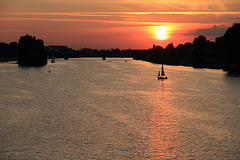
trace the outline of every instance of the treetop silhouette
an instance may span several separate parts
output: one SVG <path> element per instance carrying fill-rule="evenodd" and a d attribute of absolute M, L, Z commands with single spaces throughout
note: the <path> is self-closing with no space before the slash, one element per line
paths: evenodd
<path fill-rule="evenodd" d="M 36 39 L 35 36 L 25 35 L 26 36 L 21 36 L 21 38 L 19 40 L 19 49 L 18 64 L 21 66 L 42 66 L 47 64 L 47 58 L 46 51 L 44 47 L 44 42 L 40 39 Z"/>

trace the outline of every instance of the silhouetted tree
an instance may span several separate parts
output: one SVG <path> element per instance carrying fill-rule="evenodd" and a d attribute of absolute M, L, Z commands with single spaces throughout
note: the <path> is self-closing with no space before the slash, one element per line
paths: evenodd
<path fill-rule="evenodd" d="M 195 38 L 193 42 L 193 51 L 192 49 L 193 63 L 194 67 L 201 67 L 204 63 L 206 45 L 207 41 L 205 36 L 200 35 L 200 36 L 197 37 L 199 38 Z"/>
<path fill-rule="evenodd" d="M 17 60 L 18 52 L 18 46 L 17 42 L 11 42 L 10 44 L 2 43 L 1 41 L 0 46 L 0 61 L 6 61 L 13 60 Z"/>
<path fill-rule="evenodd" d="M 175 49 L 173 45 L 173 43 L 171 43 L 167 45 L 165 49 L 165 52 L 169 54 L 170 54 L 174 53 Z"/>
<path fill-rule="evenodd" d="M 193 45 L 194 53 L 199 54 L 204 54 L 206 46 L 206 43 L 207 41 L 205 36 L 200 35 L 200 37 L 199 35 L 197 39 L 196 37 L 193 42 Z"/>
<path fill-rule="evenodd" d="M 160 46 L 153 45 L 153 52 L 157 54 L 162 53 L 164 52 L 164 48 Z"/>
<path fill-rule="evenodd" d="M 177 56 L 175 53 L 175 49 L 173 45 L 173 43 L 169 43 L 171 44 L 168 44 L 164 50 L 164 62 L 167 62 L 171 64 L 173 63 L 177 63 L 178 60 L 176 56 Z"/>
<path fill-rule="evenodd" d="M 24 35 L 26 36 L 22 36 L 19 40 L 19 49 L 18 64 L 22 66 L 39 66 L 46 65 L 47 63 L 47 57 L 45 49 L 43 43 L 43 41 L 39 39 L 36 40 L 36 38 L 29 35 Z"/>
<path fill-rule="evenodd" d="M 153 45 L 153 48 L 148 51 L 148 59 L 152 60 L 153 62 L 157 63 L 161 61 L 162 62 L 164 58 L 164 48 L 160 46 Z"/>
<path fill-rule="evenodd" d="M 226 50 L 225 51 L 225 56 L 228 62 L 240 65 L 240 33 L 240 23 L 235 23 L 232 27 L 228 28 L 228 29 L 224 35 L 223 38 L 223 42 Z"/>

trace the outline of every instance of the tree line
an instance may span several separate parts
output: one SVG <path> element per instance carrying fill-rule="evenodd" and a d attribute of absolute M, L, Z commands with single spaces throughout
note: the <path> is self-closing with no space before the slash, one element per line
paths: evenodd
<path fill-rule="evenodd" d="M 15 42 L 10 42 L 12 43 L 8 44 L 1 42 L 0 45 L 0 61 L 6 61 L 13 60 L 17 60 L 19 65 L 22 66 L 39 66 L 46 65 L 47 63 L 47 56 L 43 40 L 39 39 L 36 39 L 35 36 L 25 35 L 26 36 L 21 36 L 19 40 L 19 43 Z"/>
<path fill-rule="evenodd" d="M 37 66 L 45 65 L 47 62 L 47 58 L 55 57 L 62 58 L 68 57 L 66 58 L 89 57 L 132 57 L 135 59 L 139 59 L 155 63 L 162 63 L 176 65 L 180 65 L 204 68 L 217 68 L 240 73 L 240 23 L 236 23 L 231 27 L 229 27 L 223 36 L 216 38 L 215 42 L 208 41 L 205 36 L 201 35 L 195 38 L 192 42 L 188 42 L 184 44 L 180 44 L 176 47 L 171 43 L 164 48 L 158 45 L 153 45 L 152 49 L 144 50 L 134 50 L 130 49 L 124 50 L 117 49 L 100 50 L 88 48 L 84 48 L 80 50 L 74 50 L 65 46 L 44 46 L 43 41 L 34 37 L 27 35 L 23 36 L 19 39 L 19 43 L 15 42 L 8 44 L 1 42 L 0 45 L 0 61 L 17 60 L 19 65 L 32 66 L 36 65 Z"/>
<path fill-rule="evenodd" d="M 136 55 L 134 58 L 148 61 L 156 63 L 163 63 L 175 65 L 179 65 L 190 66 L 200 68 L 217 68 L 236 72 L 240 72 L 239 67 L 240 69 L 240 23 L 235 23 L 232 27 L 228 28 L 224 35 L 220 37 L 217 37 L 215 42 L 210 42 L 212 41 L 207 40 L 205 36 L 201 35 L 195 38 L 191 44 L 190 42 L 183 44 L 179 44 L 175 49 L 172 43 L 168 45 L 164 48 L 160 46 L 153 45 L 153 48 L 148 50 L 145 54 Z"/>

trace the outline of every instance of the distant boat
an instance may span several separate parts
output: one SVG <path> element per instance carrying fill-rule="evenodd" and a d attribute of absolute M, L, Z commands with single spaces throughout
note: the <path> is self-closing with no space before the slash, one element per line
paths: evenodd
<path fill-rule="evenodd" d="M 55 63 L 55 60 L 53 56 L 51 62 L 51 63 Z"/>
<path fill-rule="evenodd" d="M 159 70 L 157 78 L 160 79 L 168 79 L 165 75 L 163 64 L 162 62 L 162 71 L 160 73 L 160 70 Z"/>

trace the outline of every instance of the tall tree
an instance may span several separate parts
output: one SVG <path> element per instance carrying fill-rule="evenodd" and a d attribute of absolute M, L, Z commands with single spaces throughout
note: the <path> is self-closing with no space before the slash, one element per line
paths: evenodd
<path fill-rule="evenodd" d="M 46 65 L 47 63 L 47 58 L 46 51 L 44 47 L 44 43 L 42 40 L 38 39 L 36 41 L 36 38 L 29 35 L 24 35 L 26 36 L 22 36 L 19 40 L 19 50 L 20 48 L 18 59 L 18 64 L 22 66 L 39 66 Z"/>
<path fill-rule="evenodd" d="M 223 38 L 225 49 L 226 49 L 225 54 L 226 59 L 231 63 L 237 64 L 240 65 L 240 33 L 240 23 L 235 23 L 232 27 L 228 28 L 228 29 L 224 35 Z"/>

